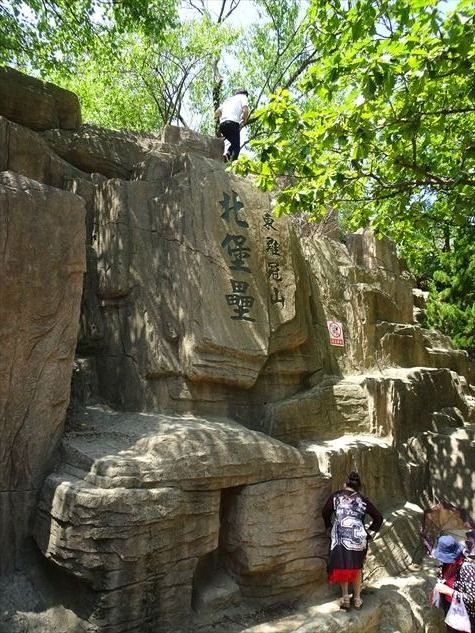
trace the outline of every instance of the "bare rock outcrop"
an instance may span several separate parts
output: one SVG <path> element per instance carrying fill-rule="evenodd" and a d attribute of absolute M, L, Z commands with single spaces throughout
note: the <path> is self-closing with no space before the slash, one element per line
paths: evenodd
<path fill-rule="evenodd" d="M 312 350 L 307 275 L 287 223 L 274 219 L 269 213 L 269 200 L 244 181 L 229 178 L 220 165 L 198 156 L 186 155 L 169 161 L 167 177 L 158 182 L 107 180 L 97 188 L 95 203 L 97 222 L 95 250 L 97 254 L 98 291 L 103 307 L 104 336 L 100 361 L 103 392 L 110 401 L 129 408 L 159 409 L 184 400 L 189 408 L 201 400 L 225 400 L 230 389 L 251 389 L 262 374 L 292 375 L 294 382 L 318 369 L 318 355 L 308 353 Z M 174 178 L 178 186 L 170 186 Z"/>
<path fill-rule="evenodd" d="M 29 529 L 31 515 L 44 478 L 51 466 L 51 458 L 62 433 L 65 412 L 69 402 L 71 372 L 78 330 L 82 276 L 85 269 L 84 252 L 84 201 L 73 194 L 46 186 L 13 172 L 1 172 L 0 177 L 0 248 L 3 257 L 0 272 L 0 400 L 1 448 L 0 487 L 2 555 L 0 559 L 0 571 L 8 570 L 13 564 L 17 551 Z"/>
<path fill-rule="evenodd" d="M 365 231 L 343 236 L 333 220 L 328 230 L 298 238 L 290 221 L 273 216 L 271 198 L 255 189 L 250 179 L 237 178 L 221 163 L 221 141 L 169 126 L 159 135 L 112 131 L 79 125 L 75 100 L 33 79 L 29 88 L 38 100 L 38 120 L 32 122 L 16 103 L 25 87 L 9 72 L 12 100 L 0 98 L 0 162 L 0 242 L 3 254 L 0 287 L 2 453 L 0 530 L 9 555 L 1 560 L 2 571 L 13 568 L 23 536 L 33 534 L 55 591 L 49 603 L 60 604 L 62 617 L 90 633 L 122 633 L 160 631 L 202 630 L 204 613 L 219 619 L 222 609 L 266 608 L 324 592 L 327 539 L 319 513 L 325 499 L 354 467 L 362 473 L 367 493 L 385 513 L 385 526 L 372 545 L 366 571 L 371 582 L 400 573 L 419 555 L 418 530 L 422 504 L 438 494 L 468 506 L 473 503 L 472 464 L 475 405 L 467 353 L 454 349 L 449 339 L 414 323 L 413 280 L 401 266 L 392 243 Z M 394 615 L 384 600 L 352 623 L 352 630 L 384 630 L 384 617 L 403 630 L 424 630 L 417 616 L 406 618 L 409 609 L 402 590 Z M 320 616 L 323 630 L 341 630 L 342 615 Z M 76 337 L 73 401 L 63 433 Z M 337 345 L 329 334 L 329 321 L 343 329 Z M 34 581 L 45 588 L 44 576 L 37 574 Z M 79 318 L 82 274 L 86 267 Z M 54 626 L 54 614 L 43 620 Z"/>
<path fill-rule="evenodd" d="M 325 569 L 326 535 L 318 510 L 329 493 L 328 480 L 320 475 L 314 458 L 276 440 L 243 427 L 232 420 L 150 414 L 122 414 L 94 406 L 76 414 L 77 429 L 64 435 L 62 468 L 46 480 L 36 519 L 35 538 L 45 556 L 93 588 L 97 598 L 86 620 L 95 627 L 107 622 L 106 631 L 142 631 L 152 619 L 156 631 L 172 631 L 172 623 L 193 617 L 192 606 L 202 603 L 203 579 L 220 575 L 236 586 L 239 599 L 249 596 L 263 600 L 301 595 L 304 590 L 323 580 Z"/>
<path fill-rule="evenodd" d="M 54 128 L 75 129 L 81 125 L 81 114 L 79 100 L 76 94 L 45 81 L 31 77 L 12 68 L 1 66 L 0 71 L 0 115 L 29 128 L 36 131 Z"/>
<path fill-rule="evenodd" d="M 15 123 L 0 115 L 0 171 L 11 171 L 47 185 L 61 189 L 65 189 L 69 180 L 73 178 L 89 178 L 89 176 L 60 158 L 38 134 L 23 126 Z"/>
<path fill-rule="evenodd" d="M 129 180 L 162 180 L 165 174 L 160 167 L 166 168 L 167 157 L 183 152 L 195 154 L 214 159 L 222 159 L 222 140 L 211 137 L 205 137 L 190 130 L 185 130 L 172 126 L 166 126 L 161 134 L 150 134 L 108 130 L 85 124 L 80 129 L 68 131 L 61 129 L 54 129 L 44 132 L 42 136 L 56 153 L 65 160 L 79 169 L 88 173 L 99 173 L 109 178 L 119 178 Z"/>

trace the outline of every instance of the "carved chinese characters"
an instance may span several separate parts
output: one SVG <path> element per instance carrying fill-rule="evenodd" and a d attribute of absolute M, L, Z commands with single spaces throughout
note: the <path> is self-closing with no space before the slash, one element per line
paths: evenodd
<path fill-rule="evenodd" d="M 248 236 L 241 233 L 237 234 L 227 233 L 221 244 L 227 255 L 230 269 L 236 276 L 251 273 L 251 270 L 247 264 L 247 260 L 250 256 L 252 250 L 247 244 Z M 255 297 L 248 294 L 249 282 L 241 279 L 230 278 L 232 292 L 226 295 L 227 304 L 233 309 L 234 313 L 230 318 L 234 320 L 253 322 L 257 320 L 249 314 L 255 302 Z M 237 230 L 244 231 L 249 229 L 249 223 L 239 217 L 239 213 L 244 207 L 236 192 L 232 190 L 232 196 L 225 192 L 223 194 L 223 200 L 219 202 L 223 209 L 221 216 L 229 225 L 229 230 Z"/>
<path fill-rule="evenodd" d="M 279 242 L 276 236 L 271 234 L 266 236 L 265 248 L 266 258 L 266 264 L 267 276 L 270 282 L 270 292 L 271 290 L 270 300 L 272 304 L 285 306 L 285 297 L 282 295 L 279 283 L 283 281 L 281 270 L 281 263 L 280 259 L 281 255 Z M 275 225 L 275 218 L 269 213 L 263 214 L 263 225 L 264 231 L 268 232 L 275 231 L 277 235 L 277 229 Z"/>

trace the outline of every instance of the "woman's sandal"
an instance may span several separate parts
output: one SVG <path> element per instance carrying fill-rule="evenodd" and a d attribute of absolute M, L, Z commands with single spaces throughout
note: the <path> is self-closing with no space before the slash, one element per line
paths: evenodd
<path fill-rule="evenodd" d="M 348 595 L 349 596 L 345 596 L 340 599 L 340 609 L 345 610 L 350 610 L 351 608 L 350 596 Z"/>
<path fill-rule="evenodd" d="M 363 601 L 360 599 L 354 598 L 353 603 L 353 605 L 356 610 L 360 610 L 361 609 L 363 605 Z"/>

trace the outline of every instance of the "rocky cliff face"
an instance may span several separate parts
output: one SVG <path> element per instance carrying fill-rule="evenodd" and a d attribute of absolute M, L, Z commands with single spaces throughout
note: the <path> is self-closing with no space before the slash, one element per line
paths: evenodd
<path fill-rule="evenodd" d="M 0 85 L 7 85 L 0 102 L 0 203 L 2 252 L 0 322 L 2 365 L 0 392 L 2 435 L 2 506 L 14 509 L 0 514 L 3 572 L 12 570 L 29 534 L 52 567 L 67 573 L 55 585 L 75 583 L 67 602 L 83 630 L 100 633 L 176 631 L 191 618 L 199 628 L 200 618 L 233 609 L 287 602 L 324 589 L 327 540 L 319 512 L 329 492 L 339 487 L 348 469 L 358 468 L 366 483 L 366 493 L 386 514 L 385 528 L 373 544 L 367 568 L 370 579 L 399 572 L 410 563 L 418 549 L 419 506 L 435 494 L 472 506 L 473 412 L 470 365 L 465 353 L 454 350 L 446 336 L 423 330 L 414 322 L 411 278 L 400 267 L 393 245 L 366 232 L 343 237 L 298 238 L 290 221 L 273 217 L 270 198 L 224 168 L 220 141 L 170 127 L 160 136 L 113 132 L 80 125 L 77 105 L 69 92 L 0 69 Z M 26 85 L 32 102 L 27 116 L 16 104 Z M 63 426 L 73 371 L 73 399 L 64 433 Z M 343 332 L 329 329 L 329 322 L 338 323 Z"/>
<path fill-rule="evenodd" d="M 0 531 L 2 546 L 0 572 L 6 572 L 12 568 L 23 539 L 31 530 L 30 519 L 37 501 L 38 492 L 51 465 L 54 450 L 60 440 L 69 399 L 71 370 L 78 331 L 79 306 L 85 262 L 84 251 L 84 201 L 77 196 L 31 179 L 13 171 L 1 171 L 0 176 L 0 248 L 2 255 L 0 274 L 0 422 L 1 433 L 0 454 Z"/>

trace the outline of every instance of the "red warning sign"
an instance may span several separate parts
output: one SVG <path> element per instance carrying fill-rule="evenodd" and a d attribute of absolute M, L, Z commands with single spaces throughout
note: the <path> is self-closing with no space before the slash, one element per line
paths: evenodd
<path fill-rule="evenodd" d="M 327 325 L 330 337 L 330 343 L 331 345 L 343 347 L 344 343 L 343 328 L 341 322 L 331 321 L 327 321 Z"/>

